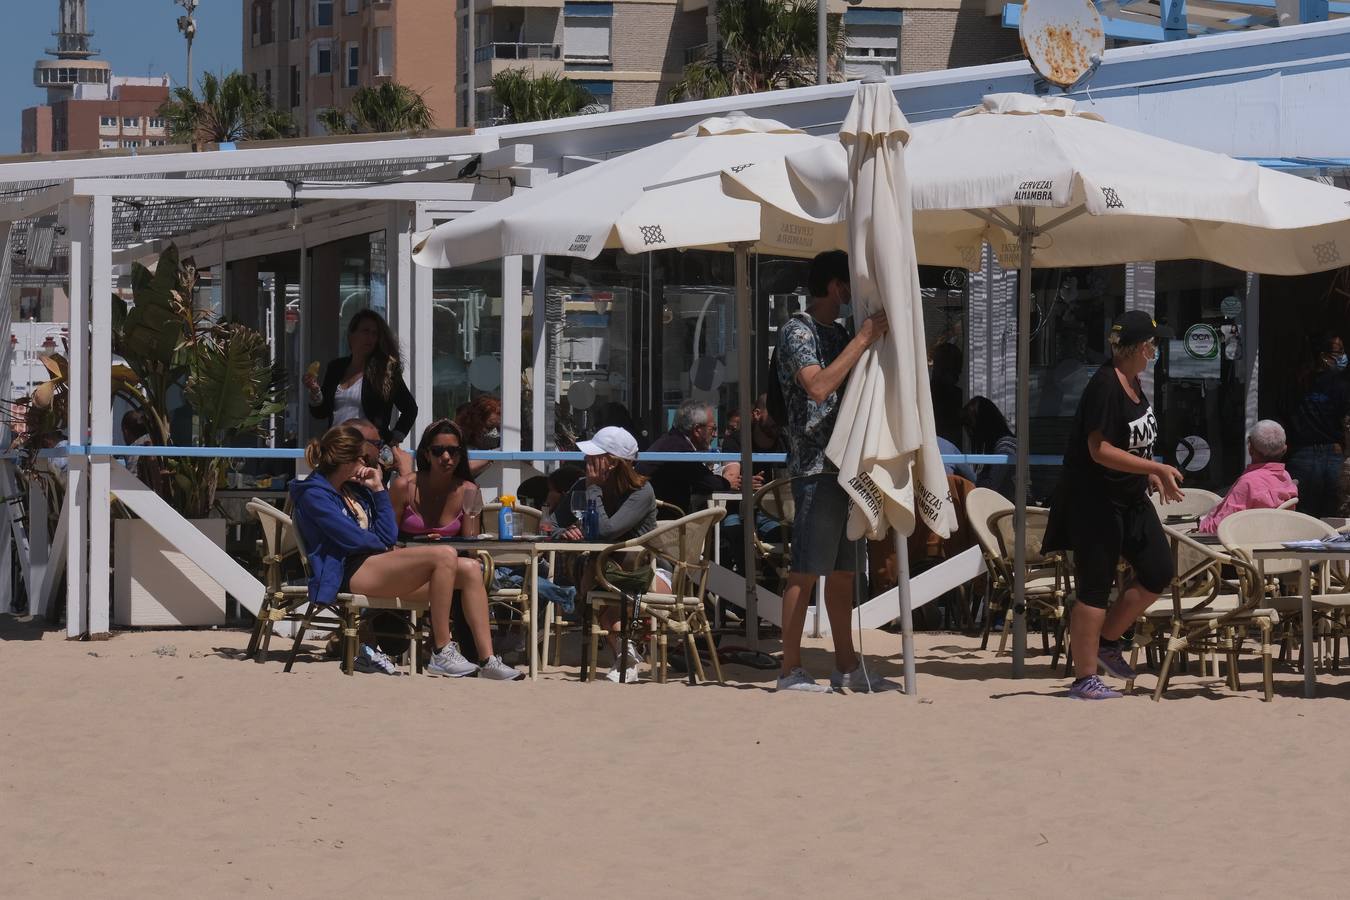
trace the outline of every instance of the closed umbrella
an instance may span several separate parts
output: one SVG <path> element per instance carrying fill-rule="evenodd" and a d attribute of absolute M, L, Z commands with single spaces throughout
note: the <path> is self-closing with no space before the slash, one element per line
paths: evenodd
<path fill-rule="evenodd" d="M 652 250 L 703 248 L 735 251 L 737 338 L 748 346 L 751 334 L 748 253 L 760 245 L 763 228 L 761 203 L 726 196 L 719 179 L 723 170 L 740 171 L 759 165 L 781 164 L 785 155 L 832 143 L 776 122 L 739 113 L 706 119 L 664 141 L 605 161 L 441 225 L 415 239 L 413 258 L 417 264 L 437 268 L 460 266 L 515 255 L 552 255 L 595 259 L 605 248 L 619 248 L 634 254 Z M 754 643 L 758 626 L 753 528 L 744 527 L 744 549 L 748 638 Z M 752 421 L 751 356 L 749 351 L 738 353 L 740 386 L 739 406 L 742 422 Z M 814 254 L 812 241 L 775 232 L 773 246 L 786 255 Z M 742 481 L 742 522 L 752 523 L 753 486 L 749 476 Z M 742 472 L 752 473 L 750 440 L 742 445 Z M 776 213 L 767 228 L 780 226 Z"/>
<path fill-rule="evenodd" d="M 853 300 L 857 321 L 884 310 L 890 326 L 887 337 L 867 348 L 850 376 L 840 404 L 838 422 L 825 453 L 839 467 L 839 482 L 854 501 L 848 528 L 849 537 L 879 539 L 893 528 L 896 549 L 906 693 L 915 694 L 915 680 L 906 538 L 920 517 L 938 536 L 949 536 L 956 524 L 945 472 L 938 447 L 929 386 L 919 281 L 912 227 L 905 144 L 909 137 L 909 125 L 883 80 L 861 84 L 840 131 L 840 141 L 847 155 L 848 181 L 845 204 Z"/>
<path fill-rule="evenodd" d="M 916 126 L 905 152 L 912 183 L 915 246 L 921 262 L 971 267 L 977 263 L 982 242 L 989 242 L 1005 266 L 1019 268 L 1016 505 L 1018 520 L 1024 523 L 1028 474 L 1030 275 L 1033 267 L 1108 265 L 1141 260 L 1206 259 L 1244 270 L 1284 275 L 1324 271 L 1350 263 L 1350 192 L 1114 126 L 1067 99 L 1002 93 L 985 97 L 982 105 L 947 120 Z M 723 174 L 724 189 L 734 197 L 759 200 L 771 209 L 761 211 L 765 222 L 802 222 L 825 244 L 846 228 L 849 169 L 845 148 L 820 145 L 771 165 Z M 1025 650 L 1025 529 L 1017 528 L 1015 542 L 1015 609 L 1014 674 L 1021 673 Z"/>

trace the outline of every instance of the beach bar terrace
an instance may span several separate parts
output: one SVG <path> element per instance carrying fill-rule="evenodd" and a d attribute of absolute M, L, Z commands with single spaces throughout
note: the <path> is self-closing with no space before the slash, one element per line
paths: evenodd
<path fill-rule="evenodd" d="M 305 363 L 340 353 L 345 321 L 359 307 L 384 311 L 401 343 L 422 426 L 480 392 L 501 394 L 503 447 L 483 454 L 501 466 L 491 486 L 510 493 L 531 464 L 557 461 L 557 422 L 590 432 L 604 402 L 622 403 L 650 437 L 663 431 L 679 398 L 697 395 L 726 410 L 737 389 L 729 256 L 692 252 L 626 256 L 610 251 L 594 264 L 514 257 L 464 275 L 436 273 L 411 265 L 413 235 L 549 179 L 665 138 L 702 118 L 742 110 L 820 135 L 836 133 L 855 87 L 841 84 L 531 124 L 399 139 L 313 141 L 131 156 L 44 159 L 0 163 L 0 221 L 5 232 L 0 294 L 21 277 L 14 252 L 52 240 L 53 274 L 69 298 L 69 446 L 45 452 L 68 459 L 64 508 L 55 534 L 27 534 L 16 514 L 10 523 L 31 613 L 49 610 L 64 574 L 67 633 L 73 637 L 108 633 L 112 495 L 193 560 L 247 610 L 256 611 L 261 582 L 114 459 L 148 451 L 122 446 L 110 406 L 112 297 L 133 262 L 151 263 L 171 242 L 210 274 L 216 309 L 264 329 L 290 381 L 292 409 L 281 417 L 269 446 L 252 448 L 175 447 L 156 454 L 224 454 L 290 463 L 314 427 L 295 399 Z M 1336 179 L 1350 166 L 1350 124 L 1339 110 L 1350 89 L 1350 23 L 1341 21 L 1109 51 L 1087 94 L 1075 94 L 1114 124 L 1312 175 Z M 1181 330 L 1232 295 L 1247 352 L 1206 390 L 1206 373 L 1176 374 L 1165 387 L 1187 403 L 1193 381 L 1204 435 L 1227 471 L 1239 465 L 1242 425 L 1258 416 L 1262 278 L 1207 264 L 1141 263 L 1041 277 L 1034 284 L 1048 317 L 1055 300 L 1096 292 L 1118 306 L 1168 312 Z M 925 273 L 928 327 L 955 330 L 967 359 L 963 388 L 1011 411 L 1015 281 L 987 252 L 977 266 Z M 1030 66 L 1019 62 L 888 79 L 906 115 L 914 122 L 946 117 L 996 92 L 1036 92 Z M 1066 359 L 1081 352 L 1074 330 L 1047 323 L 1033 349 L 1033 425 L 1049 438 L 1040 453 L 1057 454 Z M 763 258 L 753 264 L 755 383 L 763 384 L 776 314 L 799 301 L 800 263 Z M 22 489 L 14 460 L 5 460 L 0 490 L 12 498 Z M 1274 279 L 1264 292 L 1282 298 L 1299 292 L 1299 279 Z M 936 593 L 978 571 L 963 567 L 932 585 Z M 772 598 L 766 597 L 760 614 L 774 618 Z M 7 329 L 11 303 L 0 312 Z"/>

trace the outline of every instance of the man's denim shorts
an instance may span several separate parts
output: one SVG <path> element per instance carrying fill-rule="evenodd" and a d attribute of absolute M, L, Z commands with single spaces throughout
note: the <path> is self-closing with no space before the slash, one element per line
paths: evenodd
<path fill-rule="evenodd" d="M 792 537 L 790 572 L 817 575 L 827 575 L 836 571 L 854 572 L 858 567 L 857 554 L 861 552 L 860 542 L 847 540 L 846 530 L 850 501 L 843 488 L 838 484 L 837 473 L 824 473 L 791 482 L 796 507 Z"/>

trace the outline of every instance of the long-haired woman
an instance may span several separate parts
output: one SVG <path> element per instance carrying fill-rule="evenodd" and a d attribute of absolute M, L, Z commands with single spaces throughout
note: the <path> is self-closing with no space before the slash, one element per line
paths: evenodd
<path fill-rule="evenodd" d="M 309 582 L 310 600 L 319 603 L 332 603 L 339 592 L 429 601 L 434 653 L 426 669 L 430 674 L 452 677 L 474 675 L 495 680 L 514 680 L 522 676 L 493 655 L 484 597 L 483 615 L 477 625 L 465 609 L 482 659 L 476 664 L 464 658 L 451 636 L 450 613 L 457 582 L 468 597 L 482 590 L 481 571 L 475 561 L 461 560 L 452 546 L 395 547 L 398 525 L 380 470 L 363 461 L 364 438 L 354 426 L 338 426 L 309 442 L 305 458 L 314 471 L 309 478 L 291 483 L 296 523 L 308 549 L 311 574 Z M 461 570 L 471 571 L 461 580 Z"/>
<path fill-rule="evenodd" d="M 499 399 L 491 395 L 483 394 L 461 407 L 456 416 L 455 421 L 461 431 L 468 449 L 477 450 L 495 450 L 501 447 L 502 404 Z M 474 460 L 468 463 L 472 477 L 477 478 L 492 462 L 488 460 Z"/>
<path fill-rule="evenodd" d="M 970 439 L 971 450 L 974 454 L 1016 456 L 1016 441 L 1004 416 L 991 400 L 983 396 L 975 396 L 965 406 L 962 413 L 963 424 Z M 1014 466 L 988 464 L 979 466 L 976 471 L 976 486 L 993 490 L 1012 500 L 1014 489 Z"/>
<path fill-rule="evenodd" d="M 306 372 L 302 380 L 309 393 L 310 413 L 316 418 L 326 420 L 330 426 L 342 424 L 352 419 L 366 419 L 375 424 L 383 441 L 391 445 L 398 445 L 411 430 L 417 413 L 417 406 L 403 377 L 403 366 L 397 341 L 385 320 L 376 312 L 366 309 L 353 316 L 348 329 L 349 355 L 329 362 L 320 383 L 316 363 Z"/>

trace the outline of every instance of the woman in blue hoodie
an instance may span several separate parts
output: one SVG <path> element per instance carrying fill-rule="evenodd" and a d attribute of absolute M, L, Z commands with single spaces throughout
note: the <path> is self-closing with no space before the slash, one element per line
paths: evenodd
<path fill-rule="evenodd" d="M 461 561 L 452 546 L 395 547 L 398 525 L 379 469 L 367 466 L 363 460 L 364 438 L 354 426 L 336 426 L 308 444 L 305 457 L 315 474 L 291 485 L 295 521 L 307 548 L 310 567 L 309 592 L 313 602 L 332 603 L 339 592 L 429 600 L 434 652 L 426 670 L 430 674 L 452 677 L 474 675 L 495 680 L 515 680 L 523 676 L 493 653 L 486 604 L 466 604 L 465 615 L 480 652 L 487 655 L 476 664 L 466 659 L 451 638 L 450 612 Z"/>

